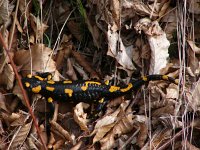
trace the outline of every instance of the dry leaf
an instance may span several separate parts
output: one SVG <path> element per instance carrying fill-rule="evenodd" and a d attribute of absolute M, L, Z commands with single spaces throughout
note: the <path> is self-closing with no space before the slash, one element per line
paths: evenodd
<path fill-rule="evenodd" d="M 133 129 L 133 118 L 132 111 L 133 110 L 129 109 L 125 112 L 125 110 L 127 107 L 129 103 L 127 100 L 126 102 L 122 103 L 118 109 L 116 111 L 109 115 L 107 115 L 98 121 L 92 134 L 96 133 L 95 137 L 93 139 L 93 143 L 100 141 L 102 147 L 100 148 L 103 149 L 110 149 L 116 146 L 114 137 L 115 138 L 119 137 L 123 134 L 125 134 L 129 132 Z"/>
<path fill-rule="evenodd" d="M 82 36 L 80 28 L 80 24 L 77 23 L 72 20 L 73 21 L 68 21 L 67 24 L 67 28 L 68 26 L 69 30 L 74 37 L 80 42 L 81 42 L 82 38 Z"/>
<path fill-rule="evenodd" d="M 148 136 L 148 129 L 147 120 L 148 118 L 146 116 L 142 115 L 135 115 L 135 117 L 133 121 L 136 123 L 134 123 L 137 129 L 138 128 L 139 130 L 139 134 L 137 138 L 137 142 L 135 143 L 139 143 L 138 144 L 141 148 L 144 144 Z"/>
<path fill-rule="evenodd" d="M 200 9 L 199 0 L 192 0 L 187 2 L 190 4 L 188 4 L 189 8 L 188 11 L 193 14 L 200 14 Z"/>
<path fill-rule="evenodd" d="M 137 143 L 139 147 L 143 147 L 148 136 L 148 127 L 146 123 L 137 123 L 138 128 L 140 129 L 139 134 L 137 138 L 137 142 L 135 143 Z"/>
<path fill-rule="evenodd" d="M 30 1 L 32 0 L 28 0 L 26 1 L 20 0 L 19 3 L 19 10 L 20 10 L 22 15 L 25 15 L 23 16 L 29 18 L 30 12 L 30 6 L 31 8 Z"/>
<path fill-rule="evenodd" d="M 111 131 L 109 131 L 108 135 L 107 135 L 102 139 L 100 141 L 101 145 L 101 149 L 110 149 L 115 147 L 116 145 L 116 141 L 115 139 L 121 136 L 121 135 L 129 133 L 133 128 L 134 127 L 133 124 L 133 117 L 132 110 L 130 109 L 128 109 L 125 113 L 122 107 L 121 109 L 121 112 L 119 113 L 118 118 L 119 120 L 118 121 L 114 126 Z"/>
<path fill-rule="evenodd" d="M 78 78 L 75 71 L 73 67 L 72 61 L 70 60 L 73 60 L 69 58 L 68 57 L 67 62 L 66 75 L 72 80 L 78 80 Z"/>
<path fill-rule="evenodd" d="M 32 14 L 30 14 L 30 16 L 31 26 L 34 31 L 35 35 L 36 41 L 40 41 L 42 38 L 44 33 L 48 27 L 49 26 L 41 22 L 41 21 L 37 16 L 37 18 Z"/>
<path fill-rule="evenodd" d="M 5 96 L 1 93 L 0 94 L 0 109 L 5 111 L 8 112 L 10 111 L 7 109 L 6 103 L 5 105 L 6 100 Z"/>
<path fill-rule="evenodd" d="M 9 148 L 7 149 L 16 149 L 22 146 L 27 137 L 27 136 L 30 131 L 32 124 L 32 122 L 28 123 L 20 128 L 19 128 L 18 132 L 14 133 L 17 135 L 14 135 L 12 140 L 11 141 L 9 145 Z"/>
<path fill-rule="evenodd" d="M 10 18 L 9 18 L 12 11 L 14 7 L 14 5 L 11 5 L 8 0 L 1 0 L 0 3 L 0 15 L 1 13 L 0 18 L 0 25 L 4 24 L 8 24 L 8 22 Z"/>
<path fill-rule="evenodd" d="M 167 36 L 167 39 L 171 40 L 173 38 L 175 31 L 176 33 L 177 27 L 177 16 L 176 12 L 177 13 L 176 9 L 169 8 L 171 9 L 169 11 L 168 9 L 168 14 L 167 12 L 163 18 L 162 18 L 161 22 L 166 23 L 166 26 L 164 30 Z"/>
<path fill-rule="evenodd" d="M 190 40 L 187 40 L 187 41 L 190 46 L 190 47 L 195 54 L 200 54 L 200 48 L 196 46 L 195 42 Z"/>
<path fill-rule="evenodd" d="M 200 83 L 198 82 L 197 82 L 192 92 L 190 93 L 186 92 L 186 95 L 188 100 L 188 104 L 195 112 L 199 110 L 200 110 L 200 103 L 199 99 L 200 95 Z"/>
<path fill-rule="evenodd" d="M 151 22 L 152 21 L 146 18 L 143 18 L 142 20 L 141 18 L 135 26 L 135 29 L 140 32 L 142 30 L 144 31 L 147 36 L 151 50 L 151 56 L 149 74 L 159 74 L 161 69 L 167 66 L 167 59 L 169 55 L 168 53 L 168 49 L 170 45 L 169 41 L 167 40 L 166 35 L 162 29 L 159 25 L 157 21 Z"/>
<path fill-rule="evenodd" d="M 88 126 L 87 128 L 87 124 L 89 120 L 87 118 L 87 113 L 84 113 L 84 109 L 90 108 L 88 107 L 91 105 L 81 102 L 77 104 L 74 109 L 74 113 L 73 117 L 76 123 L 80 126 L 81 130 L 88 131 L 89 131 Z"/>
<path fill-rule="evenodd" d="M 179 95 L 179 91 L 178 86 L 174 84 L 170 84 L 168 88 L 166 89 L 167 91 L 166 98 L 169 99 L 178 99 Z"/>
<path fill-rule="evenodd" d="M 36 44 L 31 47 L 31 51 L 27 50 L 21 50 L 16 52 L 15 55 L 15 63 L 18 65 L 22 66 L 21 71 L 22 69 L 22 74 L 25 75 L 29 74 L 31 71 L 31 69 L 36 72 L 54 72 L 56 69 L 55 63 L 53 59 L 51 58 L 49 58 L 49 56 L 52 52 L 52 50 L 44 45 L 45 44 Z M 32 65 L 32 69 L 31 67 Z"/>
<path fill-rule="evenodd" d="M 0 84 L 6 85 L 7 90 L 9 90 L 13 88 L 14 80 L 15 80 L 15 76 L 12 66 L 9 64 L 5 64 L 3 71 L 0 75 Z"/>
<path fill-rule="evenodd" d="M 110 27 L 111 27 L 109 24 L 108 33 L 107 31 L 108 43 L 108 50 L 107 55 L 108 55 L 115 58 L 120 65 L 122 65 L 123 68 L 126 69 L 127 73 L 130 74 L 129 72 L 130 72 L 136 69 L 133 64 L 132 61 L 132 56 L 130 55 L 128 55 L 128 50 L 124 45 L 121 38 L 120 38 L 118 33 L 117 32 L 113 32 Z M 119 47 L 119 51 L 118 49 Z"/>
<path fill-rule="evenodd" d="M 90 64 L 87 60 L 87 59 L 82 56 L 84 55 L 81 55 L 81 53 L 74 51 L 72 51 L 72 54 L 76 60 L 84 69 L 85 70 L 89 73 L 91 78 L 96 77 L 98 80 L 100 78 L 97 73 Z"/>
<path fill-rule="evenodd" d="M 151 143 L 152 148 L 151 146 L 152 149 L 157 149 L 162 143 L 171 138 L 171 135 L 173 130 L 171 129 L 162 129 L 164 130 L 157 129 L 157 131 L 155 131 L 153 137 L 151 138 L 152 140 L 150 141 Z"/>
<path fill-rule="evenodd" d="M 193 41 L 188 41 L 188 43 L 190 46 L 188 49 L 189 66 L 191 69 L 194 75 L 195 74 L 199 74 L 199 61 L 197 57 L 196 58 L 196 54 L 199 54 L 199 48 L 197 47 Z"/>
<path fill-rule="evenodd" d="M 93 139 L 93 143 L 95 143 L 103 138 L 106 133 L 111 130 L 111 128 L 115 125 L 117 118 L 117 116 L 120 111 L 118 108 L 115 112 L 109 115 L 107 115 L 101 119 L 97 121 L 97 125 L 96 123 L 95 128 L 91 135 L 95 134 L 96 133 L 95 137 Z"/>
<path fill-rule="evenodd" d="M 50 123 L 52 127 L 53 128 L 59 132 L 61 134 L 68 140 L 73 143 L 74 143 L 74 140 L 67 130 L 66 130 L 56 122 L 52 120 L 51 122 L 50 120 Z"/>

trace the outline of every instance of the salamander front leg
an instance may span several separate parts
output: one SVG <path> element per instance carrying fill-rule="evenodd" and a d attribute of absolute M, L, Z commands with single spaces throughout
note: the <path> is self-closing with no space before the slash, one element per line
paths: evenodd
<path fill-rule="evenodd" d="M 54 107 L 53 100 L 50 96 L 47 100 L 49 102 L 47 103 L 50 110 L 50 119 L 52 119 L 54 112 L 55 108 Z"/>
<path fill-rule="evenodd" d="M 46 127 L 47 135 L 50 136 L 50 127 L 51 129 L 50 121 L 53 117 L 54 112 L 55 108 L 54 107 L 53 100 L 50 96 L 47 100 L 47 107 L 48 107 L 50 111 L 46 117 Z"/>

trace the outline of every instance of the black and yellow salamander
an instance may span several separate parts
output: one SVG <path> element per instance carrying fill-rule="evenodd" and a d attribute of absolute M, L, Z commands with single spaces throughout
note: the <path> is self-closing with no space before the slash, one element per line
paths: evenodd
<path fill-rule="evenodd" d="M 129 93 L 137 89 L 144 84 L 149 82 L 150 81 L 159 80 L 163 80 L 168 81 L 175 84 L 178 84 L 178 80 L 176 80 L 173 78 L 169 77 L 165 75 L 152 75 L 144 76 L 137 80 L 133 82 L 128 84 L 126 87 L 112 86 L 100 82 L 87 80 L 89 81 L 82 80 L 76 81 L 65 80 L 67 81 L 53 81 L 51 78 L 51 74 L 47 74 L 43 77 L 39 75 L 31 76 L 33 75 L 27 75 L 27 77 L 23 78 L 22 81 L 25 88 L 28 92 L 37 93 L 35 94 L 40 94 L 47 99 L 49 103 L 53 102 L 53 100 L 60 101 L 66 101 L 70 100 L 74 102 L 82 102 L 95 103 L 95 102 L 99 103 L 103 103 L 105 97 L 105 100 L 109 100 Z"/>

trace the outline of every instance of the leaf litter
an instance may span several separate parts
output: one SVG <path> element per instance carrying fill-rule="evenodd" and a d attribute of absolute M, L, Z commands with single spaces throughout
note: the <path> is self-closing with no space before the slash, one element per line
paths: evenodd
<path fill-rule="evenodd" d="M 1 15 L 0 19 L 1 31 L 5 45 L 7 46 L 18 71 L 22 77 L 30 73 L 35 74 L 39 72 L 49 72 L 53 74 L 53 79 L 57 81 L 65 79 L 76 80 L 90 79 L 97 80 L 106 80 L 108 77 L 112 85 L 123 85 L 143 75 L 152 74 L 165 74 L 179 79 L 179 86 L 161 81 L 152 82 L 131 94 L 111 100 L 95 120 L 91 114 L 96 107 L 90 103 L 84 103 L 72 104 L 68 102 L 60 102 L 56 105 L 57 109 L 51 122 L 51 129 L 46 128 L 46 116 L 49 112 L 49 108 L 45 106 L 45 99 L 37 95 L 29 95 L 31 105 L 40 127 L 41 133 L 48 148 L 57 149 L 180 149 L 200 149 L 200 137 L 199 122 L 200 107 L 199 98 L 200 93 L 199 82 L 199 52 L 200 48 L 199 41 L 199 8 L 197 0 L 187 1 L 188 2 L 166 0 L 162 1 L 143 1 L 139 0 L 131 1 L 124 0 L 98 1 L 60 1 L 19 1 L 10 2 L 5 0 L 0 2 L 0 9 Z M 0 149 L 8 148 L 13 149 L 19 148 L 28 149 L 41 149 L 41 142 L 32 123 L 32 119 L 28 113 L 10 61 L 7 56 L 5 50 L 1 47 L 0 54 L 0 114 L 1 118 L 0 123 Z"/>

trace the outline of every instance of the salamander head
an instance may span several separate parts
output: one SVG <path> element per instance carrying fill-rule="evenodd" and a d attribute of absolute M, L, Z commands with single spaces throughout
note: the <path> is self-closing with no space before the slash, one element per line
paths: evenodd
<path fill-rule="evenodd" d="M 22 82 L 24 87 L 28 92 L 39 93 L 40 93 L 40 92 L 42 89 L 42 83 L 43 79 L 42 81 L 43 78 L 38 77 L 40 76 L 35 76 L 27 75 L 27 77 L 23 78 L 22 77 Z"/>

